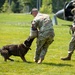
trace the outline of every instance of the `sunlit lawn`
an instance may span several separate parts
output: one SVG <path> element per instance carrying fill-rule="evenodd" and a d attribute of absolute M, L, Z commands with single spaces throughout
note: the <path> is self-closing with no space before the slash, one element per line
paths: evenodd
<path fill-rule="evenodd" d="M 12 62 L 10 61 L 4 62 L 3 58 L 0 54 L 0 75 L 75 75 L 75 54 L 73 54 L 72 59 L 71 61 L 63 61 L 59 59 L 62 57 L 63 57 L 67 56 L 68 46 L 69 42 L 71 38 L 71 35 L 69 33 L 69 26 L 67 26 L 73 24 L 70 22 L 65 21 L 58 19 L 58 25 L 56 25 L 54 26 L 55 34 L 55 38 L 53 43 L 49 48 L 45 58 L 43 62 L 41 63 L 43 64 L 38 64 L 34 63 L 34 61 L 33 60 L 36 47 L 36 38 L 34 41 L 31 47 L 32 50 L 31 50 L 27 53 L 26 58 L 27 59 L 29 63 L 25 63 L 19 58 L 21 57 L 16 57 L 12 56 L 11 58 L 12 58 L 16 61 Z M 31 22 L 33 18 L 31 15 L 27 14 L 0 14 L 0 48 L 5 45 L 8 44 L 18 44 L 23 43 L 24 39 L 25 41 L 26 39 L 29 35 Z"/>

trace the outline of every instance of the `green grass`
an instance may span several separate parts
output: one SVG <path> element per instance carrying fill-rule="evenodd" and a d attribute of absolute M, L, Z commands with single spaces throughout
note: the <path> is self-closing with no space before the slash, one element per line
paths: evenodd
<path fill-rule="evenodd" d="M 73 54 L 72 59 L 71 61 L 63 61 L 59 59 L 62 57 L 63 57 L 67 56 L 68 46 L 69 42 L 71 38 L 71 35 L 69 33 L 69 26 L 67 26 L 73 24 L 70 22 L 65 21 L 58 19 L 59 25 L 55 25 L 54 27 L 55 33 L 55 38 L 53 43 L 49 48 L 45 58 L 43 62 L 41 63 L 43 64 L 38 64 L 34 63 L 34 61 L 33 60 L 36 47 L 36 38 L 34 41 L 31 47 L 32 50 L 31 50 L 27 53 L 26 58 L 27 59 L 29 63 L 25 63 L 19 58 L 21 57 L 16 57 L 12 56 L 11 58 L 12 58 L 16 61 L 12 62 L 10 61 L 4 62 L 3 58 L 0 54 L 0 75 L 75 75 L 75 54 Z M 28 14 L 0 14 L 0 48 L 5 45 L 10 44 L 18 44 L 23 43 L 24 40 L 29 36 L 31 21 L 34 18 L 30 15 Z"/>

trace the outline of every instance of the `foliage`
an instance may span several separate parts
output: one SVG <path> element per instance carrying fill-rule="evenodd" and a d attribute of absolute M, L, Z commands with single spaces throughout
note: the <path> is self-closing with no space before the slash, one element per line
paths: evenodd
<path fill-rule="evenodd" d="M 0 13 L 3 9 L 4 12 L 9 11 L 15 12 L 18 13 L 24 12 L 22 13 L 26 12 L 30 12 L 32 8 L 36 7 L 35 8 L 37 7 L 37 0 L 6 0 L 0 0 Z M 56 12 L 61 9 L 63 8 L 65 2 L 68 1 L 68 2 L 71 0 L 38 0 L 41 1 L 41 6 L 40 11 L 45 13 L 49 13 Z M 9 1 L 10 1 L 10 5 L 9 2 Z M 8 2 L 8 3 L 7 4 L 7 2 Z M 38 4 L 39 4 L 39 3 L 38 2 Z M 3 8 L 2 9 L 2 7 L 3 7 Z M 10 7 L 10 8 L 9 9 L 9 7 Z"/>
<path fill-rule="evenodd" d="M 43 0 L 42 4 L 43 4 L 41 8 L 40 9 L 41 12 L 46 13 L 52 13 L 52 0 Z"/>
<path fill-rule="evenodd" d="M 1 8 L 5 1 L 6 0 L 0 0 L 0 8 Z"/>
<path fill-rule="evenodd" d="M 8 0 L 6 0 L 2 8 L 3 13 L 4 12 L 8 12 L 9 11 L 9 7 Z"/>
<path fill-rule="evenodd" d="M 0 0 L 0 13 L 2 11 L 2 7 L 5 1 L 6 0 Z"/>
<path fill-rule="evenodd" d="M 16 7 L 15 11 L 16 9 L 16 13 L 18 10 L 19 14 L 20 12 L 23 13 L 27 12 L 28 9 L 28 13 L 30 9 L 29 8 L 30 2 L 32 1 L 28 0 L 17 0 L 19 1 L 15 2 L 14 6 Z M 18 6 L 17 4 L 18 2 Z M 15 5 L 16 5 L 17 6 L 15 6 Z M 27 7 L 28 7 L 28 8 L 27 9 Z M 14 8 L 13 7 L 13 9 L 14 9 Z M 13 11 L 13 10 L 12 9 L 12 11 Z"/>
<path fill-rule="evenodd" d="M 42 6 L 40 10 L 42 12 L 46 13 L 50 13 L 54 12 L 54 13 L 63 8 L 64 7 L 64 3 L 67 1 L 71 1 L 69 0 L 43 0 L 42 2 Z"/>
<path fill-rule="evenodd" d="M 27 12 L 27 10 L 28 10 L 28 13 L 33 7 L 36 7 L 36 4 L 37 3 L 36 0 L 35 1 L 34 0 L 11 0 L 9 1 L 9 0 L 3 0 L 3 2 L 1 1 L 0 2 L 2 2 L 2 4 L 0 3 L 1 7 L 0 7 L 0 11 L 7 12 L 7 11 L 11 11 L 15 13 L 20 13 L 20 12 L 22 13 L 22 12 L 24 13 L 24 12 Z M 29 10 L 28 10 L 29 7 Z M 4 4 L 2 5 L 2 4 Z M 2 10 L 1 9 L 2 8 Z M 4 1 L 5 1 L 5 2 Z M 4 2 L 4 3 L 3 3 Z"/>
<path fill-rule="evenodd" d="M 12 1 L 11 6 L 11 10 L 15 13 L 20 13 L 23 9 L 25 6 L 24 7 L 24 2 L 22 2 L 22 0 L 21 1 L 19 0 L 15 1 Z"/>

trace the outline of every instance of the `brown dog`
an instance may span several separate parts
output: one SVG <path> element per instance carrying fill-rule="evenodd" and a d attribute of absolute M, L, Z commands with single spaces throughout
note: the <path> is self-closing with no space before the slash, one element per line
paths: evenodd
<path fill-rule="evenodd" d="M 8 58 L 12 55 L 16 56 L 20 56 L 23 61 L 26 62 L 26 61 L 25 57 L 24 57 L 30 48 L 31 45 L 34 39 L 35 38 L 31 39 L 28 37 L 28 39 L 24 41 L 24 43 L 17 45 L 12 45 L 14 44 L 10 45 L 7 45 L 2 47 L 2 49 L 0 49 L 1 54 L 4 58 L 4 61 L 10 60 L 13 61 L 15 60 Z"/>

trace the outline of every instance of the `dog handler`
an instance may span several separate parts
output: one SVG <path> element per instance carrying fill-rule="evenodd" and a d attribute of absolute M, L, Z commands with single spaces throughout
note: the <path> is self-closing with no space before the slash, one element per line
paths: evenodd
<path fill-rule="evenodd" d="M 37 36 L 37 40 L 36 44 L 37 42 L 36 50 L 35 54 L 34 61 L 39 64 L 42 63 L 42 62 L 44 59 L 49 46 L 54 40 L 54 34 L 55 36 L 54 32 L 53 25 L 51 20 L 49 16 L 50 15 L 39 13 L 38 10 L 39 9 L 33 8 L 31 12 L 31 14 L 34 18 L 32 22 L 30 34 L 30 38 L 36 38 Z"/>

